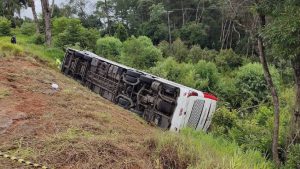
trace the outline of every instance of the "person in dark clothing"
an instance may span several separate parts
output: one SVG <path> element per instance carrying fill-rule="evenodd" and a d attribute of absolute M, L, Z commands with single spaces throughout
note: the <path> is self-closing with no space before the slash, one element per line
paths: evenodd
<path fill-rule="evenodd" d="M 18 43 L 17 42 L 15 34 L 11 39 L 11 43 L 14 44 Z"/>

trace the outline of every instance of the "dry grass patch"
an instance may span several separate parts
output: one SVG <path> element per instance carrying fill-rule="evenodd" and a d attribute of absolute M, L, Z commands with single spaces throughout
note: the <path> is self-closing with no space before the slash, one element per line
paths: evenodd
<path fill-rule="evenodd" d="M 10 90 L 7 88 L 3 86 L 0 86 L 0 99 L 4 99 L 6 97 L 10 95 Z"/>

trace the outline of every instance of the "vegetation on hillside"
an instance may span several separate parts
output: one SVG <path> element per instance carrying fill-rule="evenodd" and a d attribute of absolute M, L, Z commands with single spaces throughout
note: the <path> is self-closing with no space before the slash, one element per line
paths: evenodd
<path fill-rule="evenodd" d="M 87 0 L 71 0 L 70 3 L 59 6 L 52 6 L 53 12 L 48 20 L 52 25 L 52 48 L 46 48 L 42 44 L 49 43 L 49 36 L 42 36 L 48 32 L 42 23 L 46 19 L 41 17 L 36 20 L 14 18 L 13 13 L 19 11 L 26 1 L 15 1 L 8 3 L 0 3 L 4 7 L 8 4 L 15 3 L 6 8 L 0 8 L 0 34 L 2 43 L 0 56 L 6 56 L 8 51 L 17 55 L 23 51 L 52 60 L 60 60 L 63 56 L 63 49 L 70 47 L 80 49 L 90 50 L 102 56 L 129 66 L 140 69 L 199 90 L 213 93 L 219 97 L 218 109 L 215 114 L 210 131 L 212 138 L 220 137 L 230 142 L 235 142 L 245 152 L 254 150 L 258 151 L 268 160 L 273 159 L 279 168 L 278 158 L 288 168 L 299 165 L 300 125 L 299 113 L 300 109 L 300 45 L 299 34 L 300 28 L 299 15 L 300 5 L 297 0 L 267 0 L 251 1 L 231 0 L 227 1 L 215 0 L 160 1 L 132 0 L 127 1 L 115 0 L 95 1 L 93 12 L 88 13 L 84 10 L 91 2 Z M 12 46 L 7 36 L 17 34 L 18 45 Z M 40 30 L 32 31 L 34 24 L 40 24 Z M 188 161 L 197 167 L 195 162 Z M 276 100 L 278 95 L 278 105 Z"/>

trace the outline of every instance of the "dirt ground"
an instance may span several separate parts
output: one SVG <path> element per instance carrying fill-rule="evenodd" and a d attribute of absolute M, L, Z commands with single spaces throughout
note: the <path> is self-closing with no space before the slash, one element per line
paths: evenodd
<path fill-rule="evenodd" d="M 140 169 L 155 168 L 151 162 L 146 142 L 153 134 L 155 130 L 134 114 L 123 109 L 98 96 L 82 86 L 75 81 L 62 75 L 59 71 L 48 68 L 46 65 L 30 57 L 16 57 L 12 58 L 0 58 L 0 150 L 8 153 L 34 162 L 41 163 L 52 168 L 113 168 Z M 0 157 L 0 169 L 21 168 L 28 168 L 23 165 L 4 159 Z M 51 89 L 51 83 L 55 83 L 59 85 L 59 90 L 55 91 Z"/>

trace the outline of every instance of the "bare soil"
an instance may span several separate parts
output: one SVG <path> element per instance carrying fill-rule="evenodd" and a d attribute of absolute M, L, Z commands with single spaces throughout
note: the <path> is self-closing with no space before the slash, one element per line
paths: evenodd
<path fill-rule="evenodd" d="M 155 130 L 134 114 L 119 107 L 93 93 L 75 81 L 63 75 L 57 70 L 49 68 L 44 64 L 30 57 L 13 57 L 9 58 L 0 58 L 0 150 L 34 162 L 42 163 L 52 168 L 74 169 L 72 168 L 108 168 L 145 169 L 154 167 L 148 152 L 147 141 L 153 134 Z M 0 158 L 0 168 L 26 168 L 26 167 L 6 159 Z M 51 83 L 55 83 L 59 85 L 59 90 L 55 91 L 51 89 Z"/>

